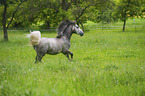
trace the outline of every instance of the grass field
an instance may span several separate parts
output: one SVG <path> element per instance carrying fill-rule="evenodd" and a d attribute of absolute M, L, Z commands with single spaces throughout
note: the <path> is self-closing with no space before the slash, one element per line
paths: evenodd
<path fill-rule="evenodd" d="M 9 42 L 3 42 L 3 34 L 0 30 L 0 96 L 145 96 L 145 31 L 143 25 L 141 28 L 136 26 L 136 30 L 128 27 L 124 33 L 120 30 L 102 30 L 100 29 L 87 31 L 83 37 L 77 35 L 73 35 L 71 41 L 71 46 L 70 51 L 74 52 L 74 60 L 69 62 L 63 54 L 59 54 L 54 56 L 50 55 L 46 55 L 43 59 L 44 63 L 33 64 L 36 54 L 34 49 L 29 44 L 29 39 L 25 37 L 26 32 L 9 32 Z M 46 33 L 42 33 L 42 37 L 55 37 L 57 33 L 48 33 L 44 32 Z"/>

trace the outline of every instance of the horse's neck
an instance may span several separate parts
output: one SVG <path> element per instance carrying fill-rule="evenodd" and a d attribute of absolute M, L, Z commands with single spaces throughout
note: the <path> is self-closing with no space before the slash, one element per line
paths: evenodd
<path fill-rule="evenodd" d="M 66 38 L 70 41 L 72 34 L 71 30 L 70 32 L 71 28 L 70 30 L 66 30 L 64 36 Z"/>
<path fill-rule="evenodd" d="M 68 36 L 66 35 L 63 36 L 67 39 L 65 40 L 68 40 L 70 43 L 70 41 L 72 34 Z"/>

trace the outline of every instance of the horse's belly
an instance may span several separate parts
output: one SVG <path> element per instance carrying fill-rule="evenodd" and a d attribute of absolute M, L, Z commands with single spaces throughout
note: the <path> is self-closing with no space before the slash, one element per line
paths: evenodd
<path fill-rule="evenodd" d="M 52 46 L 52 45 L 48 48 L 47 53 L 48 54 L 55 55 L 61 52 L 62 52 L 62 46 Z"/>
<path fill-rule="evenodd" d="M 68 47 L 58 46 L 57 47 L 49 48 L 48 47 L 47 54 L 55 55 L 61 52 L 64 53 L 68 51 L 69 47 L 67 48 Z"/>
<path fill-rule="evenodd" d="M 56 50 L 50 50 L 50 48 L 47 52 L 47 54 L 55 55 L 61 52 L 62 51 Z"/>

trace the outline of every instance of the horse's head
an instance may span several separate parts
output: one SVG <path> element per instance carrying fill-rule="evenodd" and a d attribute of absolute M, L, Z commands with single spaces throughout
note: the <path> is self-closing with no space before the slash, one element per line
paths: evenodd
<path fill-rule="evenodd" d="M 75 33 L 81 36 L 85 35 L 84 34 L 84 33 L 76 23 L 75 21 L 73 24 L 72 30 L 74 34 Z"/>
<path fill-rule="evenodd" d="M 65 35 L 63 34 L 67 35 L 66 34 L 68 35 L 74 33 L 79 34 L 77 35 L 83 36 L 84 34 L 84 33 L 76 23 L 76 21 L 65 20 L 61 22 L 58 27 L 58 33 L 57 38 L 61 38 L 61 37 Z"/>

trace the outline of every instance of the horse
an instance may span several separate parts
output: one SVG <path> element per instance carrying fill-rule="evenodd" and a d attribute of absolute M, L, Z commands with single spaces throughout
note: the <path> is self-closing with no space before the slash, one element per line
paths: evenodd
<path fill-rule="evenodd" d="M 70 60 L 72 60 L 73 58 L 73 54 L 70 50 L 69 52 L 70 45 L 71 47 L 70 41 L 72 34 L 75 33 L 81 36 L 85 35 L 84 34 L 84 33 L 76 23 L 76 21 L 64 20 L 59 24 L 59 25 L 57 29 L 58 31 L 58 33 L 56 37 L 54 38 L 46 38 L 42 37 L 41 39 L 41 35 L 40 31 L 35 31 L 31 32 L 30 30 L 29 39 L 30 37 L 30 41 L 37 54 L 35 58 L 36 59 L 35 63 L 42 60 L 43 56 L 45 56 L 45 54 L 55 55 L 61 53 L 62 53 Z M 71 55 L 71 59 L 70 58 Z"/>

